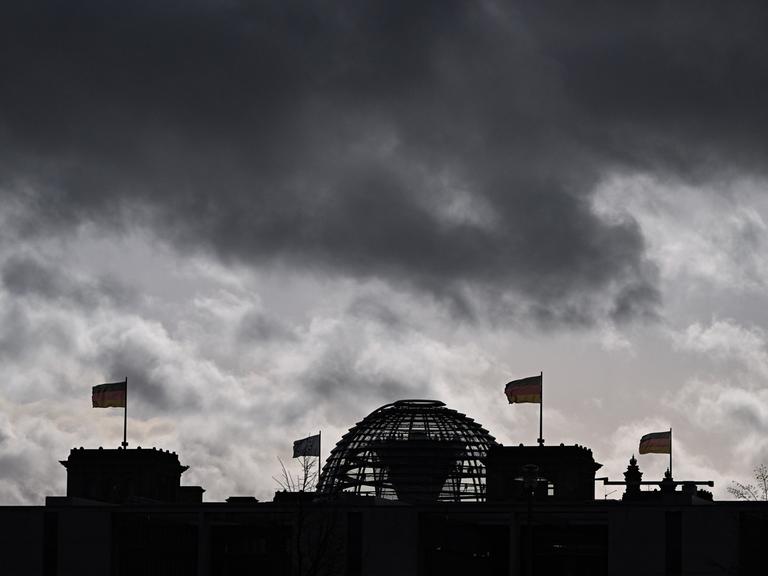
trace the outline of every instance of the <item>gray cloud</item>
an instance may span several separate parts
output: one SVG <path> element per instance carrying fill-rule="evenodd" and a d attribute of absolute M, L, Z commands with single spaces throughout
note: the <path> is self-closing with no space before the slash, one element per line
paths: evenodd
<path fill-rule="evenodd" d="M 557 8 L 559 18 L 552 17 L 552 3 L 525 3 L 526 21 L 548 57 L 557 62 L 569 101 L 584 113 L 584 129 L 607 138 L 600 150 L 633 167 L 663 169 L 688 176 L 711 177 L 719 171 L 747 170 L 764 174 L 765 132 L 766 117 L 762 103 L 768 84 L 764 57 L 765 39 L 762 29 L 768 16 L 765 5 L 757 1 L 731 5 L 718 2 L 684 2 L 655 2 L 641 6 L 622 6 L 607 2 L 592 2 L 587 10 L 582 3 Z"/>
<path fill-rule="evenodd" d="M 583 8 L 583 26 L 566 34 L 560 9 L 538 4 L 392 3 L 165 3 L 82 2 L 75 8 L 48 1 L 4 8 L 0 64 L 7 86 L 0 97 L 0 182 L 8 194 L 23 195 L 29 212 L 14 225 L 27 234 L 67 230 L 89 221 L 118 230 L 140 224 L 181 249 L 208 250 L 226 260 L 258 265 L 270 261 L 362 278 L 377 278 L 432 294 L 468 318 L 484 311 L 478 303 L 504 291 L 518 312 L 553 323 L 588 323 L 605 314 L 621 320 L 653 315 L 659 303 L 655 267 L 646 260 L 642 233 L 631 220 L 611 224 L 596 216 L 589 203 L 593 189 L 605 172 L 684 164 L 666 152 L 681 149 L 690 170 L 708 160 L 723 121 L 689 122 L 681 103 L 697 89 L 695 39 L 708 35 L 707 21 L 678 40 L 656 46 L 657 27 L 670 26 L 664 10 L 647 7 L 642 19 L 622 21 L 608 5 Z M 739 91 L 731 103 L 729 131 L 746 160 L 759 142 L 738 133 Z M 661 60 L 678 55 L 692 79 L 663 83 L 671 73 Z M 729 73 L 737 83 L 752 78 L 746 64 Z M 755 48 L 740 36 L 735 53 Z M 612 24 L 611 33 L 595 30 L 604 17 Z"/>
<path fill-rule="evenodd" d="M 6 290 L 13 296 L 25 298 L 33 298 L 37 297 L 86 308 L 95 308 L 103 304 L 134 305 L 138 302 L 138 295 L 126 285 L 107 276 L 94 279 L 83 279 L 53 263 L 44 261 L 32 256 L 13 255 L 0 267 L 0 279 Z"/>
<path fill-rule="evenodd" d="M 363 320 L 372 320 L 386 327 L 394 332 L 401 331 L 405 331 L 411 328 L 404 316 L 404 312 L 396 309 L 377 295 L 371 294 L 364 294 L 354 299 L 350 305 L 348 312 L 354 317 Z"/>
<path fill-rule="evenodd" d="M 356 310 L 356 292 L 333 291 L 340 301 L 325 313 L 318 311 L 305 322 L 289 327 L 260 309 L 259 297 L 249 291 L 231 292 L 216 284 L 180 298 L 181 327 L 174 332 L 153 316 L 148 302 L 164 297 L 154 293 L 129 309 L 106 297 L 95 307 L 90 300 L 70 297 L 79 288 L 94 286 L 94 272 L 76 277 L 64 274 L 68 260 L 54 266 L 42 252 L 34 257 L 6 257 L 5 280 L 0 286 L 0 350 L 4 360 L 0 372 L 4 384 L 0 397 L 0 458 L 4 465 L 0 480 L 0 501 L 11 503 L 39 501 L 44 495 L 62 493 L 65 474 L 58 462 L 72 445 L 116 445 L 122 434 L 122 413 L 90 408 L 90 386 L 108 380 L 129 377 L 128 439 L 132 446 L 158 445 L 180 451 L 194 471 L 186 481 L 205 484 L 210 498 L 257 491 L 260 497 L 269 497 L 274 487 L 270 478 L 278 455 L 290 455 L 290 441 L 321 425 L 331 440 L 375 407 L 403 397 L 440 395 L 430 381 L 442 363 L 460 360 L 445 347 L 400 323 L 389 325 L 390 316 L 371 317 Z M 401 311 L 408 296 L 382 290 L 378 296 L 394 309 Z M 374 310 L 385 309 L 368 293 L 364 298 Z"/>
<path fill-rule="evenodd" d="M 237 334 L 238 340 L 249 343 L 258 343 L 263 344 L 273 341 L 296 341 L 296 335 L 292 332 L 291 328 L 272 316 L 259 311 L 250 311 L 240 319 L 238 323 Z"/>
<path fill-rule="evenodd" d="M 756 3 L 645 3 L 637 8 L 612 2 L 336 2 L 86 1 L 70 3 L 29 0 L 0 7 L 0 244 L 0 350 L 3 412 L 16 419 L 0 426 L 0 501 L 21 502 L 52 492 L 65 476 L 56 462 L 73 445 L 120 441 L 120 415 L 90 410 L 88 388 L 102 379 L 128 376 L 131 383 L 131 442 L 178 448 L 212 499 L 254 489 L 264 498 L 275 454 L 289 453 L 291 439 L 321 427 L 331 440 L 378 405 L 407 396 L 432 396 L 455 404 L 515 443 L 528 437 L 528 412 L 507 412 L 499 387 L 506 379 L 544 369 L 566 394 L 551 405 L 574 419 L 548 417 L 552 437 L 575 437 L 574 422 L 594 422 L 593 442 L 606 442 L 605 419 L 641 418 L 665 391 L 721 357 L 765 368 L 763 333 L 720 325 L 690 330 L 684 336 L 701 358 L 689 363 L 665 341 L 637 346 L 637 362 L 589 351 L 590 331 L 559 333 L 528 339 L 527 328 L 597 325 L 624 335 L 614 324 L 654 318 L 661 307 L 657 265 L 666 258 L 695 271 L 691 279 L 763 284 L 763 268 L 740 253 L 761 247 L 763 221 L 745 207 L 730 224 L 721 222 L 733 203 L 716 203 L 702 220 L 691 215 L 701 203 L 710 208 L 722 181 L 765 176 L 765 7 Z M 742 453 L 764 454 L 765 398 L 717 388 L 694 391 L 683 407 L 697 429 L 748 430 Z M 669 197 L 682 188 L 688 194 L 678 207 L 638 200 L 616 185 L 609 212 L 598 210 L 596 189 L 637 177 Z M 204 273 L 193 266 L 174 277 L 174 264 L 199 258 L 203 267 L 217 259 Z M 641 424 L 614 459 L 620 475 Z M 679 242 L 672 229 L 690 244 L 682 255 L 660 249 Z M 179 251 L 152 259 L 158 241 Z M 131 290 L 112 282 L 111 275 L 136 283 Z M 104 250 L 82 250 L 103 237 Z M 706 243 L 686 231 L 709 233 Z M 703 291 L 708 316 L 713 302 Z M 714 367 L 731 376 L 731 365 Z M 725 459 L 731 444 L 716 451 Z"/>

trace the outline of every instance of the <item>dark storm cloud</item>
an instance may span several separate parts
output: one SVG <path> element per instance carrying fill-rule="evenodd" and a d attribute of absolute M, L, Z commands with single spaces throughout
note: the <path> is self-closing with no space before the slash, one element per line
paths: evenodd
<path fill-rule="evenodd" d="M 738 170 L 761 171 L 766 132 L 763 14 L 751 5 L 646 3 L 635 9 L 610 3 L 318 2 L 26 2 L 4 7 L 0 23 L 0 59 L 4 88 L 0 93 L 0 186 L 10 194 L 24 194 L 28 215 L 14 224 L 30 234 L 67 229 L 87 220 L 119 228 L 137 222 L 181 248 L 212 250 L 222 258 L 252 263 L 277 262 L 418 287 L 450 303 L 454 309 L 473 315 L 472 294 L 511 293 L 517 309 L 549 322 L 590 322 L 601 312 L 620 320 L 652 315 L 658 304 L 655 267 L 645 259 L 643 237 L 634 222 L 607 223 L 594 214 L 589 201 L 596 182 L 610 171 L 661 170 L 684 178 Z"/>
<path fill-rule="evenodd" d="M 354 299 L 347 312 L 353 317 L 365 320 L 372 320 L 394 333 L 404 331 L 410 327 L 403 313 L 394 309 L 380 298 L 370 295 L 363 295 Z"/>
<path fill-rule="evenodd" d="M 237 336 L 239 341 L 250 343 L 267 343 L 273 341 L 283 342 L 284 341 L 296 341 L 296 336 L 292 331 L 290 327 L 269 315 L 259 311 L 251 311 L 243 316 L 238 323 Z"/>
<path fill-rule="evenodd" d="M 425 382 L 415 378 L 410 381 L 404 381 L 391 377 L 383 371 L 379 373 L 362 372 L 356 364 L 359 359 L 353 352 L 332 347 L 307 370 L 304 402 L 308 406 L 321 406 L 329 423 L 340 426 L 348 425 L 350 418 L 363 417 L 365 411 L 364 407 L 373 408 L 401 398 L 433 398 L 437 393 Z M 284 407 L 285 417 L 290 421 L 299 418 L 306 407 L 295 403 Z"/>
<path fill-rule="evenodd" d="M 102 368 L 105 380 L 120 380 L 128 378 L 132 396 L 144 414 L 149 415 L 194 413 L 198 414 L 205 409 L 211 396 L 188 380 L 189 376 L 182 367 L 172 365 L 179 360 L 166 351 L 174 344 L 167 341 L 160 341 L 147 334 L 134 333 L 101 344 L 94 358 L 94 364 Z M 210 387 L 215 387 L 218 382 L 209 382 Z M 169 365 L 176 370 L 166 371 Z"/>
<path fill-rule="evenodd" d="M 526 21 L 542 48 L 542 53 L 557 63 L 566 96 L 583 116 L 585 137 L 595 140 L 603 138 L 602 151 L 632 167 L 663 169 L 686 176 L 711 177 L 718 171 L 747 171 L 765 174 L 764 154 L 768 148 L 768 117 L 764 105 L 768 84 L 765 27 L 768 22 L 768 10 L 762 2 L 662 2 L 631 5 L 607 2 L 592 3 L 595 9 L 584 10 L 584 3 L 563 3 L 557 8 L 558 18 L 552 17 L 552 3 L 526 3 Z"/>
<path fill-rule="evenodd" d="M 30 320 L 28 310 L 19 303 L 14 303 L 0 308 L 0 359 L 7 362 L 28 360 L 33 361 L 39 356 L 40 348 L 45 345 L 49 345 L 58 349 L 65 353 L 70 353 L 72 349 L 71 335 L 65 325 L 53 319 L 44 322 L 39 327 Z"/>
<path fill-rule="evenodd" d="M 69 311 L 82 317 L 97 310 L 135 308 L 140 299 L 134 290 L 115 279 L 106 277 L 84 278 L 45 258 L 30 254 L 19 254 L 7 258 L 0 266 L 0 358 L 11 360 L 38 358 L 42 350 L 49 347 L 67 355 L 76 353 L 77 347 L 72 335 L 73 328 L 66 319 L 66 314 L 41 314 L 52 303 L 58 312 Z"/>
<path fill-rule="evenodd" d="M 106 277 L 95 279 L 80 279 L 56 265 L 30 256 L 12 256 L 0 267 L 0 278 L 4 287 L 11 295 L 22 298 L 33 298 L 37 297 L 62 303 L 68 303 L 78 307 L 93 309 L 103 304 L 120 305 L 134 305 L 139 297 L 133 290 L 119 281 Z"/>

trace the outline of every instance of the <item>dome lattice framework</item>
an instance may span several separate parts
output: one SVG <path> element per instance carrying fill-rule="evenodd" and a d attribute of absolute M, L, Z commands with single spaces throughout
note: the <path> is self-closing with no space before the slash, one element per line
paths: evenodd
<path fill-rule="evenodd" d="M 495 438 L 477 422 L 463 414 L 448 408 L 442 402 L 430 400 L 403 400 L 380 407 L 349 430 L 336 445 L 323 468 L 318 487 L 319 492 L 330 494 L 343 492 L 409 501 L 483 501 L 485 497 L 485 457 L 489 448 L 496 443 Z"/>

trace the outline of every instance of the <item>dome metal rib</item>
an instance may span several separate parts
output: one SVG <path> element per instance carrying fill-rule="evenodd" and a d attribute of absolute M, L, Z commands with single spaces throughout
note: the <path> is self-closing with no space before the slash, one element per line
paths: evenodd
<path fill-rule="evenodd" d="M 321 493 L 330 494 L 345 492 L 413 502 L 438 501 L 483 501 L 485 497 L 485 470 L 484 459 L 490 446 L 497 444 L 494 437 L 472 418 L 448 408 L 440 401 L 412 399 L 399 401 L 380 407 L 350 429 L 335 446 L 324 466 L 318 488 Z"/>

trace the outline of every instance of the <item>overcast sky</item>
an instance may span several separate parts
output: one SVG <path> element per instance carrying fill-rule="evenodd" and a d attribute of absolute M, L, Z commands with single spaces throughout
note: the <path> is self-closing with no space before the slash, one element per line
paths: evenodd
<path fill-rule="evenodd" d="M 243 494 L 271 500 L 281 457 L 289 466 L 293 440 L 322 429 L 324 457 L 343 432 L 380 405 L 404 398 L 435 398 L 479 421 L 503 444 L 535 443 L 539 407 L 507 404 L 502 389 L 508 380 L 544 372 L 544 435 L 548 444 L 575 443 L 591 446 L 604 474 L 619 480 L 643 433 L 674 428 L 675 478 L 715 481 L 716 496 L 768 458 L 768 9 L 763 2 L 367 2 L 191 0 L 41 2 L 25 0 L 0 9 L 0 504 L 35 503 L 66 490 L 62 460 L 72 447 L 117 447 L 122 439 L 122 409 L 91 409 L 90 386 L 129 377 L 128 443 L 172 449 L 190 468 L 183 482 L 205 486 L 207 501 Z M 660 478 L 668 462 L 665 455 L 639 457 L 646 479 Z"/>

